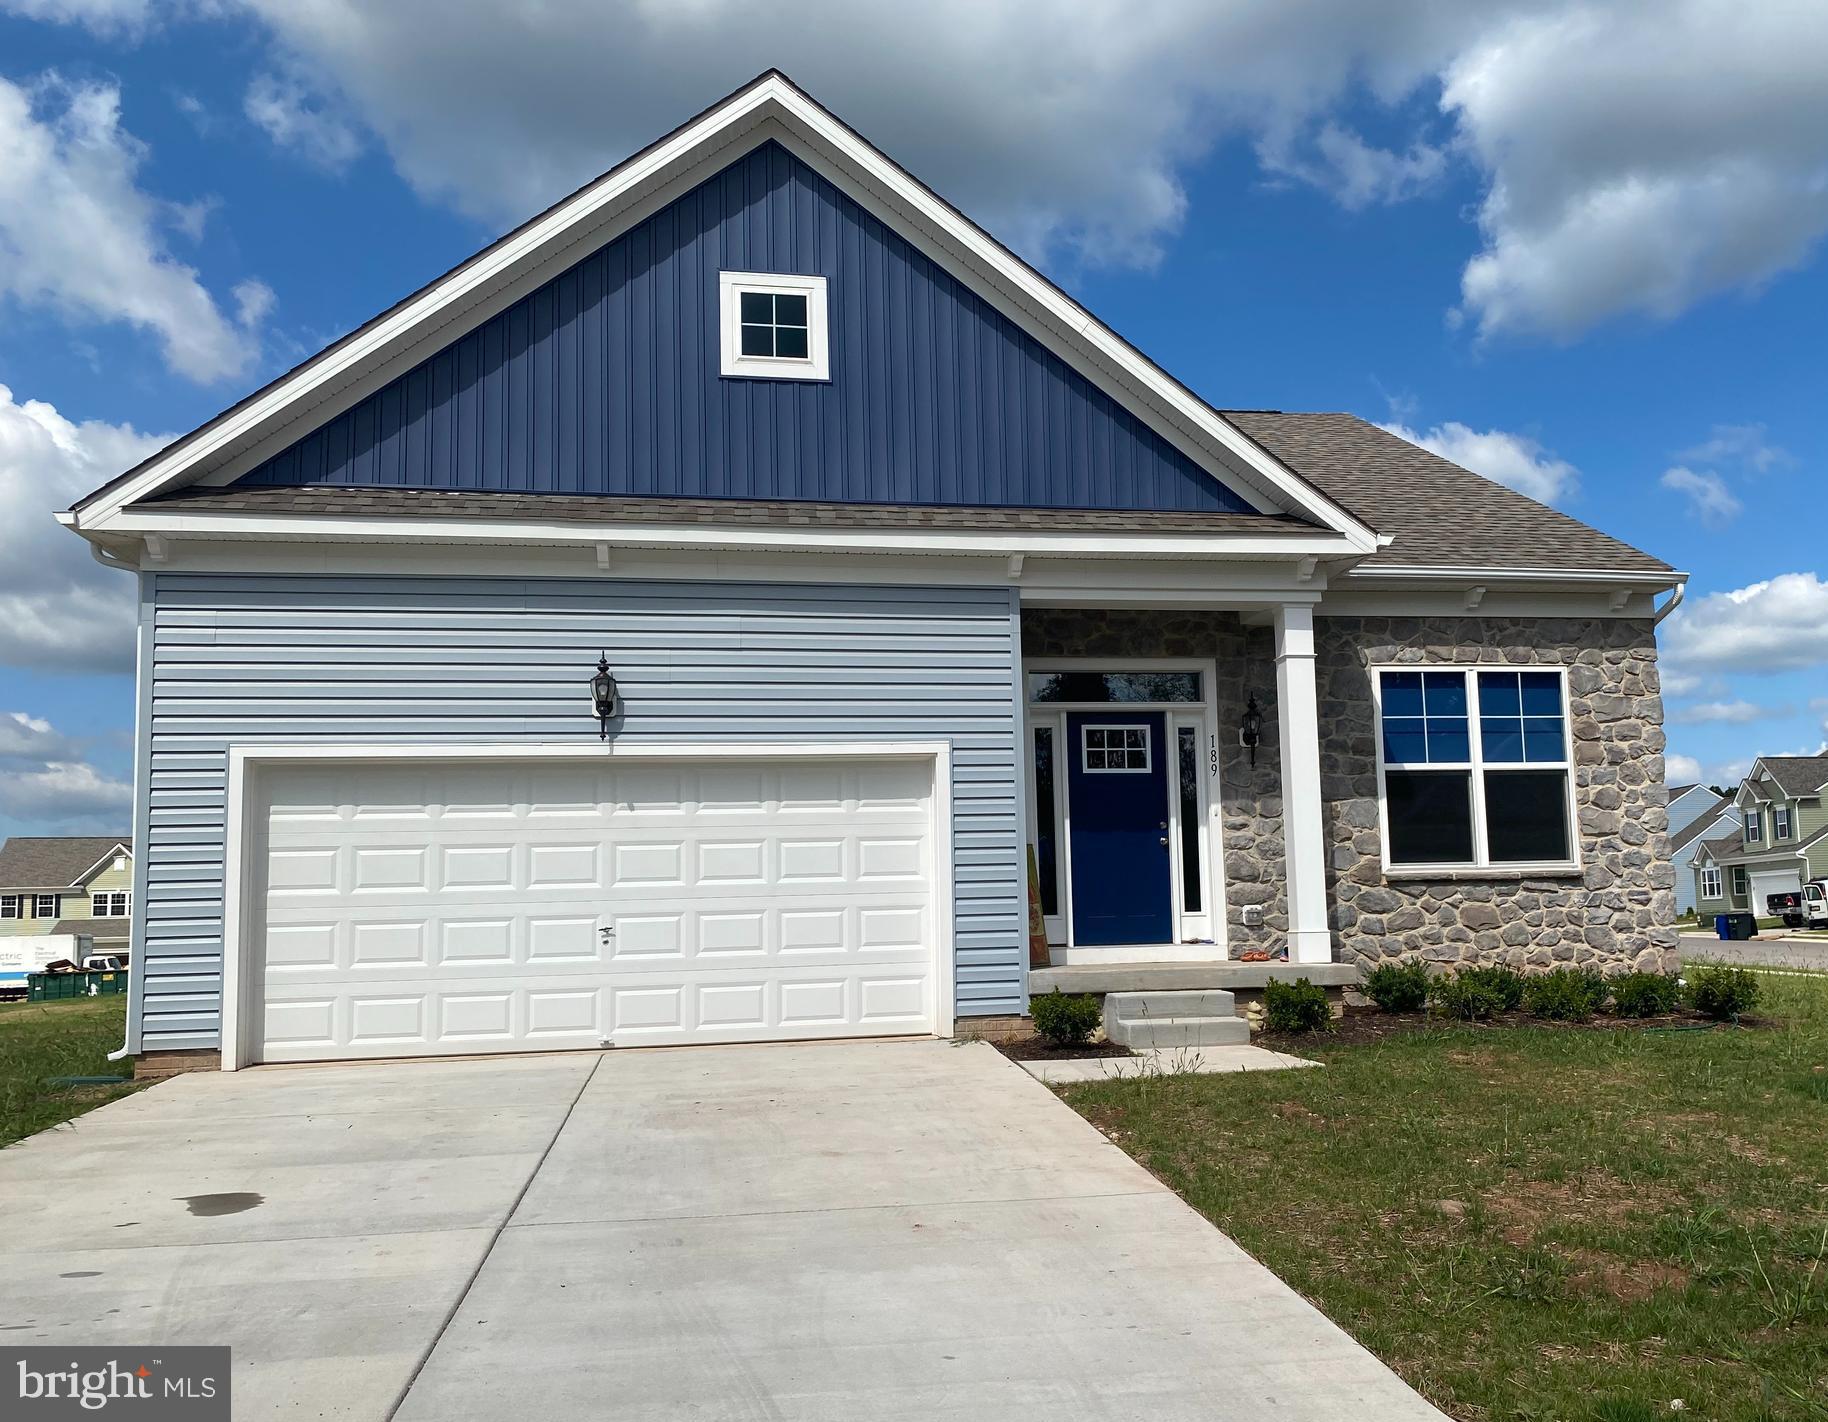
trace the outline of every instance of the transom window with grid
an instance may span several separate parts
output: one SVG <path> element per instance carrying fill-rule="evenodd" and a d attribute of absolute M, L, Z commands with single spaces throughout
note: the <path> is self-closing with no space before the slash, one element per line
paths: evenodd
<path fill-rule="evenodd" d="M 1392 866 L 1564 865 L 1573 861 L 1570 800 L 1571 774 L 1565 682 L 1560 671 L 1389 669 L 1376 673 L 1387 858 Z"/>
<path fill-rule="evenodd" d="M 1082 728 L 1083 769 L 1088 772 L 1148 772 L 1152 767 L 1151 737 L 1147 726 L 1109 726 L 1087 725 Z"/>

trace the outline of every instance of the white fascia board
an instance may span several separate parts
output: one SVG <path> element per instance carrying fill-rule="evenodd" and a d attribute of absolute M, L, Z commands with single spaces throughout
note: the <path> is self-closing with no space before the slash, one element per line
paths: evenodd
<path fill-rule="evenodd" d="M 1545 583 L 1584 583 L 1664 589 L 1686 583 L 1689 575 L 1683 572 L 1610 571 L 1602 569 L 1496 568 L 1473 565 L 1443 567 L 1380 564 L 1355 567 L 1342 576 L 1355 582 L 1434 584 L 1478 582 Z"/>
<path fill-rule="evenodd" d="M 397 373 L 395 365 L 421 358 L 428 326 L 442 344 L 457 339 L 500 304 L 501 289 L 551 264 L 550 247 L 568 248 L 583 224 L 599 244 L 647 214 L 643 198 L 704 163 L 705 156 L 770 118 L 780 121 L 787 137 L 820 144 L 852 171 L 851 187 L 859 181 L 944 237 L 971 260 L 970 284 L 987 296 L 1009 295 L 1047 319 L 1098 359 L 1072 362 L 1095 380 L 1115 374 L 1180 424 L 1224 450 L 1277 496 L 1273 506 L 1307 514 L 1350 541 L 1349 553 L 1365 555 L 1380 547 L 1380 536 L 1308 484 L 1040 276 L 782 78 L 770 75 L 475 259 L 344 345 L 311 362 L 121 485 L 92 494 L 72 511 L 79 531 L 112 532 L 118 509 L 183 482 L 192 471 L 231 461 L 240 473 L 305 418 L 323 419 Z M 789 144 L 805 158 L 804 143 Z"/>
<path fill-rule="evenodd" d="M 1298 561 L 1305 557 L 1352 557 L 1355 552 L 1343 536 L 1318 531 L 1312 536 L 1229 534 L 1046 533 L 1021 530 L 961 530 L 853 528 L 778 528 L 739 526 L 551 523 L 445 518 L 343 517 L 184 513 L 143 507 L 123 511 L 110 521 L 108 533 L 144 536 L 278 539 L 295 542 L 412 542 L 454 544 L 565 545 L 803 551 L 873 552 L 976 555 L 1017 553 L 1092 558 L 1265 559 Z"/>

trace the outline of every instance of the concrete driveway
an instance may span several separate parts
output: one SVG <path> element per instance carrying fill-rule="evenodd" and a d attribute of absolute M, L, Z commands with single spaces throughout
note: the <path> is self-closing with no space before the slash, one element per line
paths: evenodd
<path fill-rule="evenodd" d="M 498 1418 L 813 1419 L 989 1417 L 1423 1419 L 1441 1414 L 1024 1073 L 986 1046 L 904 1042 L 692 1049 L 387 1065 L 287 1068 L 181 1077 L 0 1153 L 0 1342 L 230 1343 L 237 1419 L 307 1417 L 455 1422 Z"/>

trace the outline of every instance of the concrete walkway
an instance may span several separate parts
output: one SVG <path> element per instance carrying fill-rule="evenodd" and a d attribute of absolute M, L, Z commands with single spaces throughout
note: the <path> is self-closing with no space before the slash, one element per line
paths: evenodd
<path fill-rule="evenodd" d="M 241 1072 L 183 1077 L 1 1152 L 0 1324 L 5 1342 L 228 1343 L 234 1350 L 234 1417 L 384 1419 L 618 1418 L 781 1419 L 1072 1417 L 1439 1419 L 1439 1413 L 1027 1075 L 986 1046 L 907 1042 L 697 1049 Z"/>
<path fill-rule="evenodd" d="M 1127 1057 L 1113 1057 L 1023 1061 L 1018 1064 L 1035 1079 L 1051 1085 L 1174 1075 L 1205 1075 L 1320 1067 L 1320 1062 L 1241 1043 L 1197 1047 L 1145 1048 Z"/>

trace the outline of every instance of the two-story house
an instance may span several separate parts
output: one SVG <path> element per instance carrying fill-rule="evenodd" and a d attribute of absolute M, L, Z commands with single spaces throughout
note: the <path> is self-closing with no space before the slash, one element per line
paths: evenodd
<path fill-rule="evenodd" d="M 1693 873 L 1698 910 L 1705 921 L 1710 914 L 1741 910 L 1766 915 L 1770 894 L 1799 891 L 1804 882 L 1828 876 L 1828 809 L 1824 809 L 1824 795 L 1828 793 L 1828 755 L 1760 757 L 1733 798 L 1739 821 L 1729 832 L 1703 840 L 1693 856 Z"/>
<path fill-rule="evenodd" d="M 126 836 L 13 837 L 0 844 L 0 936 L 81 934 L 91 936 L 95 951 L 127 956 L 131 934 L 133 860 L 131 840 Z"/>

